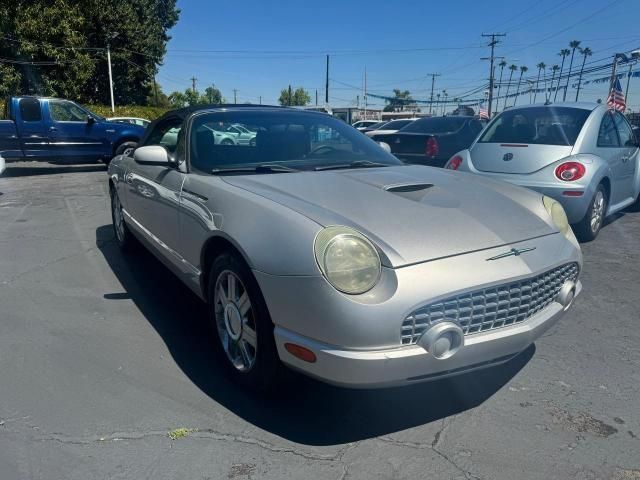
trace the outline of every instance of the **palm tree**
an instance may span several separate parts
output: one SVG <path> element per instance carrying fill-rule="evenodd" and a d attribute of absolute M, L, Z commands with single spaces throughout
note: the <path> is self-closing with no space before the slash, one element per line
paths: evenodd
<path fill-rule="evenodd" d="M 574 40 L 569 43 L 570 48 L 572 49 L 571 52 L 571 56 L 569 70 L 567 77 L 567 80 L 565 88 L 563 95 L 563 101 L 566 101 L 566 97 L 570 80 L 571 73 L 572 69 L 572 65 L 574 58 L 575 50 L 578 49 L 581 42 L 576 40 Z"/>
<path fill-rule="evenodd" d="M 537 64 L 538 72 L 535 89 L 534 94 L 533 103 L 535 103 L 537 95 L 537 91 L 539 86 L 539 81 L 542 70 L 546 69 L 546 64 L 543 62 L 539 62 L 541 63 Z"/>
<path fill-rule="evenodd" d="M 447 106 L 447 100 L 448 94 L 446 90 L 443 90 L 443 97 L 444 97 L 442 114 L 444 117 Z"/>
<path fill-rule="evenodd" d="M 435 111 L 434 109 L 435 116 L 437 116 L 439 100 L 440 100 L 440 93 L 437 93 L 436 96 L 437 98 L 435 106 Z"/>
<path fill-rule="evenodd" d="M 548 102 L 551 96 L 551 92 L 553 89 L 554 82 L 556 73 L 560 68 L 557 64 L 551 67 L 552 73 L 551 86 L 549 90 L 548 91 L 548 97 L 546 94 L 547 92 L 545 92 L 545 95 L 546 102 Z"/>
<path fill-rule="evenodd" d="M 498 65 L 500 66 L 500 74 L 498 84 L 498 88 L 496 104 L 496 111 L 498 105 L 500 94 L 503 72 L 505 66 L 507 66 L 507 62 L 503 59 Z"/>
<path fill-rule="evenodd" d="M 514 102 L 514 106 L 516 105 L 520 90 L 520 87 L 523 75 L 528 69 L 529 68 L 525 66 L 521 66 L 520 69 L 520 75 L 518 83 L 517 90 Z"/>
<path fill-rule="evenodd" d="M 507 90 L 505 95 L 505 99 L 503 107 L 503 111 L 506 108 L 507 100 L 509 93 L 510 85 L 512 80 L 513 74 L 519 68 L 515 65 L 513 64 L 509 66 L 510 73 L 509 80 L 507 86 Z"/>
<path fill-rule="evenodd" d="M 580 51 L 583 56 L 583 60 L 580 71 L 578 80 L 578 84 L 577 89 L 575 101 L 577 102 L 579 96 L 583 72 L 586 60 L 587 57 L 592 55 L 592 53 L 593 53 L 589 47 L 585 47 L 584 49 L 580 49 Z"/>
<path fill-rule="evenodd" d="M 554 96 L 554 101 L 556 101 L 558 91 L 559 91 L 560 87 L 560 83 L 564 65 L 565 61 L 565 58 L 572 52 L 568 49 L 562 49 L 559 54 L 562 58 L 561 66 L 556 89 Z"/>

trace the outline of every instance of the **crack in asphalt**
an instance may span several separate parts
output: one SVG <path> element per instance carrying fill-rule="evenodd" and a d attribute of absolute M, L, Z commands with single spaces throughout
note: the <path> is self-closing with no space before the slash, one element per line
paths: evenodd
<path fill-rule="evenodd" d="M 26 435 L 35 441 L 47 442 L 49 441 L 67 445 L 89 445 L 105 443 L 113 443 L 123 441 L 135 441 L 153 437 L 165 438 L 171 442 L 178 442 L 188 438 L 222 441 L 256 446 L 270 452 L 291 454 L 309 460 L 335 462 L 342 462 L 343 456 L 351 449 L 355 447 L 356 443 L 348 444 L 336 453 L 331 455 L 317 454 L 290 447 L 281 446 L 256 438 L 222 432 L 208 428 L 204 429 L 194 429 L 182 438 L 175 440 L 170 439 L 168 430 L 153 430 L 141 432 L 116 432 L 104 435 L 78 436 L 71 436 L 61 433 L 54 432 L 46 434 L 34 435 Z M 24 432 L 3 428 L 4 433 L 24 434 Z M 35 431 L 38 427 L 31 426 Z M 0 426 L 6 425 L 6 420 Z"/>
<path fill-rule="evenodd" d="M 446 461 L 465 476 L 466 479 L 480 480 L 483 478 L 465 469 L 452 459 L 445 453 L 437 448 L 436 447 L 437 443 L 434 438 L 431 444 L 426 443 L 412 442 L 396 440 L 387 436 L 382 437 L 378 437 L 377 440 L 394 445 L 420 450 L 431 450 Z M 436 433 L 436 437 L 439 439 L 442 432 L 449 425 L 445 425 Z"/>

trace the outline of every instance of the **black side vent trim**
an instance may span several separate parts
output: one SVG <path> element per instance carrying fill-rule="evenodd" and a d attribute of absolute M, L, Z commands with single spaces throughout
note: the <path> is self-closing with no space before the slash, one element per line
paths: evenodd
<path fill-rule="evenodd" d="M 424 184 L 412 184 L 396 185 L 385 188 L 387 191 L 395 193 L 409 193 L 421 191 L 433 187 L 433 184 L 422 183 Z"/>

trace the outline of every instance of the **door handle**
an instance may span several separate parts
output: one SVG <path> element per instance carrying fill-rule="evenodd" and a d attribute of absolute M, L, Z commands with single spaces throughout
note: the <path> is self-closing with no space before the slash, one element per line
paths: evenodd
<path fill-rule="evenodd" d="M 622 162 L 625 163 L 629 160 L 630 157 L 628 156 L 622 156 Z"/>
<path fill-rule="evenodd" d="M 53 126 L 51 126 L 50 128 L 49 126 L 49 131 L 57 131 L 57 128 Z"/>

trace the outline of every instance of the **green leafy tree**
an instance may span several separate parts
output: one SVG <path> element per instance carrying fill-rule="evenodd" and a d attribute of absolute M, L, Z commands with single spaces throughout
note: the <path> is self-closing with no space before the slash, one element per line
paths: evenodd
<path fill-rule="evenodd" d="M 173 91 L 168 97 L 170 105 L 174 108 L 180 108 L 184 107 L 188 105 L 187 98 L 184 92 Z"/>
<path fill-rule="evenodd" d="M 394 97 L 390 99 L 385 100 L 387 104 L 384 108 L 384 111 L 403 111 L 406 106 L 414 103 L 413 98 L 408 90 L 401 91 L 400 89 L 393 89 Z"/>
<path fill-rule="evenodd" d="M 304 106 L 310 103 L 311 98 L 307 91 L 300 87 L 294 90 L 290 88 L 282 89 L 278 102 L 283 106 Z"/>
<path fill-rule="evenodd" d="M 221 93 L 219 89 L 218 89 L 213 86 L 205 88 L 203 98 L 207 104 L 218 104 L 225 103 Z"/>
<path fill-rule="evenodd" d="M 14 0 L 10 2 L 0 2 L 0 57 L 8 60 L 0 77 L 0 92 L 7 94 L 35 93 L 65 97 L 88 103 L 109 103 L 110 99 L 106 53 L 107 43 L 111 46 L 112 68 L 116 103 L 145 104 L 151 92 L 153 77 L 166 52 L 166 45 L 170 37 L 167 32 L 177 22 L 179 14 L 175 0 L 86 0 L 79 2 L 68 0 Z"/>

